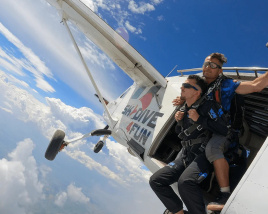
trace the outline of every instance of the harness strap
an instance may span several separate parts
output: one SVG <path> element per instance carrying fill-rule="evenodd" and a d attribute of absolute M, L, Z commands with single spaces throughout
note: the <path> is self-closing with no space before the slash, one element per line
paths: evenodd
<path fill-rule="evenodd" d="M 229 78 L 223 75 L 222 75 L 218 77 L 214 84 L 210 87 L 209 88 L 205 95 L 203 96 L 206 96 L 210 94 L 210 93 L 214 91 L 214 96 L 215 100 L 219 106 L 219 108 L 223 109 L 221 103 L 221 84 L 223 80 L 227 79 Z M 230 126 L 228 126 L 229 129 L 231 126 L 230 121 L 229 123 L 230 118 L 230 114 L 224 111 L 222 117 L 226 123 L 226 124 L 230 124 Z"/>
<path fill-rule="evenodd" d="M 203 139 L 204 141 L 206 137 L 200 137 L 202 138 L 198 138 L 185 141 L 181 141 L 182 146 L 185 147 L 194 146 L 192 145 L 198 144 L 203 142 Z"/>
<path fill-rule="evenodd" d="M 184 103 L 179 109 L 179 111 L 184 112 L 185 112 L 186 108 L 186 103 Z M 177 122 L 179 126 L 181 126 L 182 128 L 183 124 L 183 119 L 182 119 Z"/>
<path fill-rule="evenodd" d="M 197 128 L 199 131 L 202 130 L 202 126 L 198 124 L 193 124 L 192 126 L 188 127 L 188 129 L 182 131 L 178 136 L 181 140 L 182 139 L 187 136 L 191 135 L 191 133 L 195 131 Z M 192 108 L 195 109 L 197 109 L 204 101 L 206 97 L 204 96 L 203 96 L 197 100 L 193 105 L 192 103 Z M 184 111 L 185 113 L 186 108 L 186 104 L 184 104 L 180 109 L 180 111 Z M 182 128 L 183 126 L 183 119 L 181 119 L 178 123 Z M 184 115 L 185 117 L 185 114 Z"/>
<path fill-rule="evenodd" d="M 181 141 L 182 147 L 182 160 L 184 164 L 185 167 L 187 167 L 194 159 L 196 157 L 200 154 L 204 152 L 207 144 L 210 138 L 211 138 L 211 134 L 207 129 L 205 132 L 201 134 L 198 138 L 189 140 L 187 141 Z M 192 150 L 193 146 L 193 145 L 201 144 L 199 148 L 194 150 Z M 193 155 L 191 155 L 187 152 L 189 152 Z"/>
<path fill-rule="evenodd" d="M 191 135 L 191 133 L 195 131 L 197 129 L 198 131 L 202 130 L 202 126 L 198 124 L 193 124 L 193 125 L 188 128 L 188 129 L 182 131 L 178 136 L 181 140 L 182 139 L 186 137 Z"/>
<path fill-rule="evenodd" d="M 220 91 L 219 90 L 215 90 L 215 98 L 217 103 L 221 103 L 220 95 Z"/>
<path fill-rule="evenodd" d="M 211 139 L 211 135 L 213 135 L 207 130 L 202 134 L 205 134 L 205 138 L 202 143 L 199 149 L 200 152 L 204 152 L 207 144 L 210 139 Z"/>
<path fill-rule="evenodd" d="M 212 92 L 216 89 L 216 90 L 219 89 L 221 84 L 223 80 L 227 78 L 226 76 L 222 75 L 218 77 L 212 86 L 209 87 L 207 91 L 203 96 L 206 96 Z"/>

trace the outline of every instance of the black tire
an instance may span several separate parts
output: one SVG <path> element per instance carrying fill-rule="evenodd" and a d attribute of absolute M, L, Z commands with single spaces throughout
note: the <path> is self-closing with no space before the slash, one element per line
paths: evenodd
<path fill-rule="evenodd" d="M 45 158 L 51 161 L 54 160 L 59 151 L 60 148 L 64 141 L 65 133 L 63 131 L 59 130 L 57 130 L 54 134 L 48 146 L 45 154 Z"/>
<path fill-rule="evenodd" d="M 94 152 L 97 153 L 103 148 L 104 144 L 104 142 L 103 141 L 99 141 L 95 146 L 94 148 Z"/>

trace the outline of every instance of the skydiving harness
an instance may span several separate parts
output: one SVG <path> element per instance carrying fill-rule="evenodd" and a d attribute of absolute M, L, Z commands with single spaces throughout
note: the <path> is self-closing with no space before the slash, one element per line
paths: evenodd
<path fill-rule="evenodd" d="M 206 146 L 208 142 L 211 137 L 211 133 L 207 130 L 195 139 L 187 140 L 182 140 L 189 136 L 196 130 L 200 131 L 204 128 L 200 125 L 195 123 L 189 127 L 187 129 L 183 130 L 183 119 L 179 121 L 178 122 L 178 126 L 179 124 L 182 130 L 180 134 L 177 136 L 181 139 L 181 143 L 183 148 L 182 155 L 182 159 L 185 166 L 186 167 L 187 167 L 193 157 L 188 157 L 187 152 L 192 146 L 198 144 L 202 143 L 201 144 L 197 152 L 190 151 L 195 155 L 195 157 L 199 154 L 205 151 Z M 218 77 L 214 83 L 201 98 L 196 101 L 192 106 L 193 109 L 198 109 L 199 106 L 204 103 L 204 102 L 207 98 L 208 95 L 214 91 L 215 91 L 215 98 L 217 102 L 217 108 L 221 110 L 222 108 L 220 100 L 220 87 L 223 80 L 228 78 L 222 75 Z M 222 112 L 221 116 L 226 123 L 226 124 L 230 124 L 230 115 L 227 113 Z M 185 112 L 186 110 L 186 103 L 184 103 L 184 105 L 179 110 Z M 229 136 L 231 132 L 231 125 L 228 125 L 228 132 L 227 136 Z M 209 113 L 210 117 L 215 120 L 215 116 Z"/>
<path fill-rule="evenodd" d="M 218 109 L 222 109 L 221 103 L 219 99 L 220 99 L 220 86 L 223 80 L 227 78 L 226 76 L 222 75 L 223 76 L 219 76 L 212 86 L 210 87 L 209 88 L 205 94 L 193 104 L 192 103 L 192 108 L 194 109 L 198 109 L 199 106 L 204 103 L 204 102 L 207 98 L 208 94 L 209 94 L 215 90 L 216 94 L 215 92 L 218 107 Z M 198 131 L 202 130 L 202 126 L 198 124 L 194 123 L 194 124 L 185 130 L 181 130 L 183 131 L 177 136 L 181 139 L 182 139 L 185 137 L 190 136 L 192 132 L 193 132 L 197 129 Z M 225 113 L 223 111 L 221 116 L 226 123 L 226 124 L 230 124 L 229 120 L 230 116 L 228 113 Z M 184 102 L 184 105 L 179 110 L 185 112 L 186 110 L 186 105 Z M 182 128 L 183 126 L 183 120 L 178 121 L 178 123 Z M 210 112 L 209 114 L 212 119 L 214 119 L 213 115 Z M 228 129 L 230 129 L 230 125 L 227 125 Z M 216 95 L 217 93 L 218 95 L 218 96 Z"/>
<path fill-rule="evenodd" d="M 243 125 L 244 110 L 241 104 L 241 95 L 236 94 L 235 96 L 232 100 L 231 107 L 229 112 L 226 112 L 221 116 L 228 125 L 228 132 L 227 137 L 231 140 L 234 136 L 239 135 L 241 129 Z M 223 109 L 221 103 L 222 103 L 221 94 L 221 84 L 223 80 L 228 79 L 232 79 L 226 76 L 222 75 L 217 78 L 217 79 L 213 86 L 209 88 L 209 89 L 206 94 L 208 95 L 209 94 L 214 91 L 214 97 L 219 106 Z M 235 105 L 235 112 L 236 113 L 232 112 L 234 107 L 232 105 Z M 242 112 L 240 109 L 240 112 L 238 108 L 242 108 Z"/>
<path fill-rule="evenodd" d="M 205 151 L 205 148 L 211 136 L 210 135 L 209 131 L 206 131 L 199 136 L 195 139 L 185 140 L 184 139 L 191 135 L 195 130 L 201 131 L 204 128 L 200 125 L 195 123 L 189 127 L 187 129 L 183 130 L 183 122 L 184 118 L 182 120 L 178 121 L 178 125 L 180 125 L 181 129 L 181 133 L 177 136 L 181 139 L 182 151 L 182 160 L 185 167 L 187 167 L 196 156 L 201 153 Z M 197 109 L 205 100 L 203 97 L 199 99 L 192 105 L 192 108 Z M 184 104 L 180 109 L 180 111 L 186 112 L 186 104 Z M 194 145 L 198 145 L 196 144 L 201 144 L 199 148 L 194 150 L 192 149 Z M 188 155 L 189 150 L 192 153 L 189 157 L 189 153 Z M 184 116 L 186 115 L 185 113 Z"/>

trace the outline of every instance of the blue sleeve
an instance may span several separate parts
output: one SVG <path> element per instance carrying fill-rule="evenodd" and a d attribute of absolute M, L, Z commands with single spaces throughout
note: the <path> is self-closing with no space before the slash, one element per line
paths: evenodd
<path fill-rule="evenodd" d="M 223 94 L 223 92 L 228 94 L 229 96 L 233 97 L 235 93 L 235 91 L 240 84 L 241 83 L 240 81 L 234 82 L 233 79 L 227 79 L 223 81 L 222 83 L 222 87 L 221 88 Z"/>
<path fill-rule="evenodd" d="M 240 84 L 242 82 L 234 82 L 233 79 L 226 79 L 222 82 L 221 89 L 221 104 L 224 110 L 226 111 L 230 111 L 230 109 L 231 101 L 235 94 L 235 91 Z"/>

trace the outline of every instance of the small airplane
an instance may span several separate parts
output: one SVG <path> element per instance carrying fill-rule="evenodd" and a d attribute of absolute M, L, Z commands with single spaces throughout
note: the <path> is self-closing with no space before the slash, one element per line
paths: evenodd
<path fill-rule="evenodd" d="M 105 144 L 106 139 L 111 136 L 119 143 L 126 147 L 129 153 L 137 158 L 153 173 L 175 159 L 181 148 L 178 138 L 174 131 L 176 123 L 174 116 L 178 108 L 171 104 L 180 92 L 180 86 L 186 80 L 188 71 L 201 71 L 203 68 L 180 70 L 181 76 L 164 77 L 130 45 L 105 22 L 79 0 L 46 0 L 53 6 L 57 8 L 62 17 L 63 22 L 90 79 L 94 87 L 98 97 L 104 108 L 104 117 L 108 126 L 83 135 L 75 139 L 65 140 L 65 133 L 60 130 L 55 131 L 44 156 L 49 160 L 54 160 L 59 151 L 69 144 L 91 136 L 104 136 L 103 140 L 99 141 L 94 148 L 94 152 L 98 153 Z M 266 87 L 262 92 L 244 95 L 245 103 L 245 120 L 244 125 L 245 131 L 239 142 L 250 150 L 245 174 L 243 175 L 223 209 L 213 213 L 239 214 L 254 213 L 267 213 L 268 205 L 265 201 L 268 197 L 268 173 L 267 169 L 268 155 L 268 90 Z M 68 20 L 73 23 L 92 41 L 101 49 L 127 74 L 133 79 L 134 84 L 115 100 L 108 102 L 102 95 L 90 72 L 68 25 Z M 254 79 L 263 71 L 268 71 L 268 68 L 252 67 L 224 67 L 225 75 L 241 81 L 248 81 Z M 205 200 L 209 202 L 214 193 L 211 189 L 208 193 L 204 191 Z M 173 188 L 178 195 L 176 183 Z M 218 185 L 214 183 L 212 189 L 216 189 Z M 251 75 L 248 71 L 253 71 Z"/>

